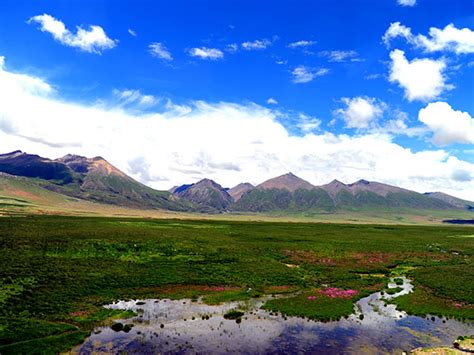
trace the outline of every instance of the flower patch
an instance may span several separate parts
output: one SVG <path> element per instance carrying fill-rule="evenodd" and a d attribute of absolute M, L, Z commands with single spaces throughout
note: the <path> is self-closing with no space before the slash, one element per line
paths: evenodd
<path fill-rule="evenodd" d="M 340 298 L 349 299 L 360 293 L 356 290 L 351 289 L 347 290 L 343 290 L 338 288 L 330 287 L 332 288 L 328 288 L 318 291 L 322 294 L 328 297 L 333 298 Z"/>
<path fill-rule="evenodd" d="M 351 289 L 347 290 L 345 290 L 333 287 L 330 287 L 320 290 L 317 291 L 318 294 L 324 296 L 331 298 L 350 299 L 352 298 L 359 293 L 359 291 Z M 311 301 L 312 301 L 317 299 L 319 295 L 311 295 L 306 298 Z"/>

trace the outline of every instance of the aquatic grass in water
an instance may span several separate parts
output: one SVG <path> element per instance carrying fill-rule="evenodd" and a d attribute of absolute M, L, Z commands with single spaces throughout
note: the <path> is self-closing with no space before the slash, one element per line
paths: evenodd
<path fill-rule="evenodd" d="M 395 284 L 399 286 L 403 284 L 404 282 L 402 278 L 394 278 L 393 281 Z"/>
<path fill-rule="evenodd" d="M 354 302 L 350 299 L 344 298 L 333 298 L 321 295 L 315 295 L 315 292 L 310 292 L 287 298 L 272 299 L 266 302 L 263 308 L 269 311 L 280 312 L 287 316 L 305 317 L 316 320 L 327 321 L 340 319 L 341 317 L 350 315 L 353 311 Z"/>
<path fill-rule="evenodd" d="M 232 310 L 224 314 L 224 319 L 236 319 L 241 318 L 244 314 L 243 312 L 236 310 Z"/>
<path fill-rule="evenodd" d="M 403 292 L 403 288 L 399 287 L 395 287 L 393 288 L 389 288 L 384 291 L 386 294 L 390 295 L 394 295 L 401 292 L 402 290 Z"/>

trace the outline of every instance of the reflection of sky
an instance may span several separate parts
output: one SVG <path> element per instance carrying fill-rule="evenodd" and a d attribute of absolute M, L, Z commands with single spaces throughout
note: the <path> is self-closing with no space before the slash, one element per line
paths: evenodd
<path fill-rule="evenodd" d="M 320 351 L 329 352 L 345 349 L 346 352 L 355 353 L 364 352 L 406 350 L 421 346 L 434 346 L 443 343 L 447 344 L 460 335 L 474 332 L 474 324 L 461 323 L 453 320 L 443 321 L 437 317 L 434 322 L 429 318 L 409 316 L 402 312 L 398 312 L 393 305 L 384 306 L 380 293 L 375 293 L 359 301 L 356 314 L 336 322 L 321 323 L 294 317 L 285 318 L 258 309 L 266 299 L 252 300 L 243 306 L 248 309 L 240 324 L 233 320 L 225 320 L 223 316 L 227 311 L 243 305 L 237 302 L 211 306 L 188 300 L 145 300 L 145 305 L 137 305 L 137 301 L 118 302 L 108 307 L 119 309 L 143 310 L 138 316 L 128 321 L 136 324 L 129 333 L 115 332 L 108 327 L 99 328 L 100 333 L 92 335 L 78 350 L 84 353 L 95 352 L 203 352 L 221 353 L 232 352 L 293 352 L 297 351 L 310 352 Z M 411 285 L 405 283 L 404 292 L 411 292 Z M 202 320 L 203 315 L 210 315 L 209 320 Z M 358 318 L 361 311 L 364 315 L 364 320 Z"/>

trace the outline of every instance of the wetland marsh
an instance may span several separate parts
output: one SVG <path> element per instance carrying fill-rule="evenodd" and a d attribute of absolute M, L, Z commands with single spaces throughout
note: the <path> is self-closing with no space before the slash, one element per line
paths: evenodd
<path fill-rule="evenodd" d="M 143 343 L 165 350 L 192 344 L 185 336 L 187 331 L 196 339 L 195 329 L 202 331 L 219 325 L 239 339 L 240 334 L 263 332 L 270 335 L 262 348 L 277 344 L 283 349 L 301 343 L 303 351 L 313 351 L 301 339 L 308 337 L 311 343 L 327 346 L 328 341 L 344 348 L 369 345 L 390 347 L 390 339 L 409 334 L 405 349 L 438 340 L 444 345 L 459 336 L 474 332 L 471 322 L 474 318 L 473 238 L 472 227 L 454 226 L 404 226 L 298 223 L 285 223 L 167 220 L 37 216 L 0 219 L 0 278 L 0 353 L 35 352 L 51 353 L 69 350 L 84 342 L 84 353 L 94 337 L 120 336 L 126 344 L 134 343 L 133 336 L 151 334 Z M 387 301 L 376 309 L 395 313 L 378 317 L 374 308 L 363 309 L 382 290 Z M 223 308 L 239 308 L 241 303 L 250 305 L 239 319 L 224 319 Z M 406 277 L 411 280 L 413 292 L 386 291 L 391 279 L 394 283 L 390 288 L 406 287 L 406 282 L 395 281 Z M 144 319 L 148 309 L 163 326 L 157 333 Z M 110 327 L 115 323 L 128 324 L 129 320 L 133 327 L 116 332 Z M 167 324 L 154 312 L 166 303 Z M 198 318 L 202 311 L 193 308 L 210 307 L 211 319 Z M 384 333 L 385 318 L 401 333 Z M 182 335 L 164 345 L 160 341 L 173 333 L 173 328 Z M 144 313 L 134 316 L 135 307 L 144 309 Z M 231 339 L 228 346 L 246 345 Z M 365 331 L 373 321 L 378 325 L 369 332 Z M 168 308 L 174 304 L 183 305 L 172 311 Z M 172 314 L 177 314 L 175 323 Z"/>

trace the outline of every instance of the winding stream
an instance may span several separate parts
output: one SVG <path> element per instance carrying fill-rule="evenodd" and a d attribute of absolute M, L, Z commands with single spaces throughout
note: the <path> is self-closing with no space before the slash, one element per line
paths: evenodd
<path fill-rule="evenodd" d="M 129 331 L 115 331 L 109 327 L 98 327 L 91 335 L 75 352 L 85 354 L 102 352 L 111 353 L 155 353 L 159 352 L 170 353 L 276 353 L 294 352 L 313 353 L 399 353 L 422 346 L 437 346 L 450 344 L 457 336 L 474 333 L 474 323 L 469 323 L 432 317 L 423 318 L 409 315 L 396 309 L 394 305 L 387 304 L 382 300 L 399 296 L 411 292 L 413 287 L 408 279 L 403 278 L 404 283 L 400 292 L 393 295 L 382 294 L 378 292 L 356 302 L 356 310 L 349 318 L 325 323 L 294 317 L 284 317 L 259 309 L 270 297 L 255 299 L 245 302 L 234 302 L 210 306 L 199 301 L 183 300 L 145 300 L 121 301 L 105 307 L 116 309 L 134 310 L 140 314 L 134 318 L 118 321 L 126 324 L 134 324 Z M 241 323 L 224 319 L 223 315 L 228 311 L 237 308 L 246 310 Z M 388 286 L 394 288 L 395 283 Z"/>

